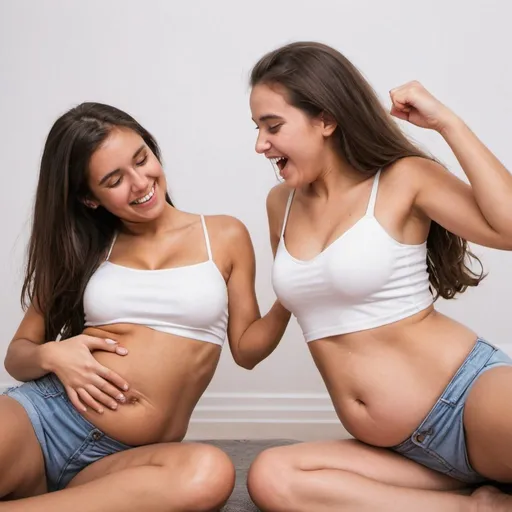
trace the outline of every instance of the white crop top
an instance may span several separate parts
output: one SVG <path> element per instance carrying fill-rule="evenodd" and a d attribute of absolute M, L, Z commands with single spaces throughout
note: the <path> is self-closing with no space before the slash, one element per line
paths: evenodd
<path fill-rule="evenodd" d="M 375 176 L 366 214 L 354 225 L 315 257 L 307 261 L 294 258 L 287 250 L 284 237 L 286 225 L 293 197 L 294 191 L 290 192 L 280 239 L 272 271 L 272 280 L 275 292 L 280 301 L 297 319 L 306 341 L 374 328 L 406 318 L 428 307 L 434 301 L 429 288 L 429 277 L 427 271 L 427 251 L 426 242 L 418 245 L 409 245 L 400 243 L 391 237 L 374 216 L 375 205 L 380 174 L 380 169 Z"/>
<path fill-rule="evenodd" d="M 221 345 L 225 342 L 228 319 L 228 295 L 225 281 L 213 260 L 210 243 L 204 217 L 201 217 L 208 255 L 208 260 L 201 263 L 178 267 L 154 270 L 135 269 L 111 263 L 109 259 L 115 239 L 105 260 L 91 277 L 85 290 L 83 300 L 85 316 L 85 326 L 103 326 L 111 324 L 128 323 L 143 325 L 156 330 L 179 336 Z"/>

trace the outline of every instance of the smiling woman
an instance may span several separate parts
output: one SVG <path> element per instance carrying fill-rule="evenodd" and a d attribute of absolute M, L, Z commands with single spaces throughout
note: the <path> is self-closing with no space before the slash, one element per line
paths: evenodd
<path fill-rule="evenodd" d="M 27 311 L 8 349 L 5 367 L 15 379 L 26 382 L 0 397 L 0 469 L 10 468 L 0 482 L 0 500 L 14 500 L 0 506 L 0 511 L 73 510 L 85 512 L 106 509 L 110 511 L 171 510 L 213 510 L 228 499 L 234 483 L 234 469 L 226 454 L 210 446 L 182 442 L 195 405 L 213 377 L 226 335 L 236 363 L 249 368 L 270 353 L 281 338 L 290 315 L 278 302 L 262 319 L 254 293 L 254 252 L 245 226 L 232 217 L 196 215 L 177 210 L 170 201 L 157 143 L 152 136 L 129 115 L 109 105 L 85 103 L 64 114 L 51 128 L 42 158 L 26 276 L 22 295 Z"/>

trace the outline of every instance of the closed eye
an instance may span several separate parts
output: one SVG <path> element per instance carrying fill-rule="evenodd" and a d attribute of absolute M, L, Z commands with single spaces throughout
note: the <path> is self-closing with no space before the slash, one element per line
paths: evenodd
<path fill-rule="evenodd" d="M 279 123 L 268 127 L 267 130 L 271 133 L 277 133 L 279 129 L 283 124 L 284 123 Z M 259 126 L 255 126 L 255 130 L 259 130 L 260 128 Z"/>
<path fill-rule="evenodd" d="M 141 160 L 136 163 L 137 166 L 142 166 L 147 162 L 148 158 L 147 153 Z"/>
<path fill-rule="evenodd" d="M 268 131 L 273 134 L 278 132 L 280 128 L 282 125 L 282 123 L 279 123 L 272 126 L 269 126 Z"/>
<path fill-rule="evenodd" d="M 109 183 L 107 184 L 107 188 L 114 188 L 120 185 L 122 181 L 122 177 L 120 177 L 114 182 Z"/>

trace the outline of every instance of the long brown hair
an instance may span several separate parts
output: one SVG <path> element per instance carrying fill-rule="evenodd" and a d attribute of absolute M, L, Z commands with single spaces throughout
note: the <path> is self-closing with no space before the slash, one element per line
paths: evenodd
<path fill-rule="evenodd" d="M 279 84 L 285 88 L 288 102 L 311 117 L 316 117 L 323 113 L 330 114 L 337 124 L 334 134 L 336 145 L 345 161 L 357 170 L 368 176 L 404 157 L 416 156 L 436 160 L 410 142 L 381 104 L 374 90 L 354 65 L 338 51 L 326 45 L 315 42 L 295 42 L 269 52 L 260 59 L 251 71 L 250 82 L 251 87 L 261 83 L 269 85 Z M 435 290 L 435 300 L 440 296 L 448 300 L 466 290 L 468 286 L 477 286 L 484 276 L 481 261 L 469 250 L 467 241 L 432 221 L 427 241 L 427 265 L 431 287 Z M 481 273 L 473 273 L 470 266 L 471 258 L 480 264 Z"/>
<path fill-rule="evenodd" d="M 87 183 L 88 167 L 91 156 L 105 140 L 114 127 L 126 127 L 138 133 L 154 154 L 161 161 L 160 149 L 153 136 L 128 114 L 114 107 L 98 103 L 83 103 L 62 115 L 52 126 L 46 141 L 42 157 L 34 207 L 32 230 L 28 247 L 27 264 L 21 295 L 21 302 L 24 309 L 31 303 L 43 314 L 45 322 L 45 341 L 55 340 L 59 336 L 66 338 L 80 334 L 84 327 L 83 295 L 87 282 L 107 250 L 120 223 L 119 219 L 101 206 L 96 209 L 87 208 L 82 201 L 90 195 Z M 172 205 L 170 198 L 166 193 L 166 201 Z"/>

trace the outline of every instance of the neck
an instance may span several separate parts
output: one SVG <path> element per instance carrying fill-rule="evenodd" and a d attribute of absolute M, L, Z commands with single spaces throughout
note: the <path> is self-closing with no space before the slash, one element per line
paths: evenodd
<path fill-rule="evenodd" d="M 122 231 L 123 231 L 133 236 L 154 236 L 169 230 L 175 224 L 176 218 L 180 216 L 180 212 L 168 203 L 166 203 L 162 213 L 155 219 L 149 222 L 130 222 L 122 221 Z"/>
<path fill-rule="evenodd" d="M 334 157 L 324 165 L 324 169 L 316 179 L 305 187 L 303 191 L 305 195 L 316 197 L 323 199 L 328 200 L 330 196 L 344 190 L 349 190 L 360 183 L 366 180 L 367 176 L 360 172 L 338 157 Z"/>

